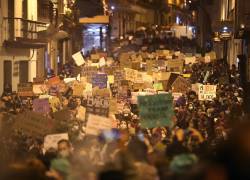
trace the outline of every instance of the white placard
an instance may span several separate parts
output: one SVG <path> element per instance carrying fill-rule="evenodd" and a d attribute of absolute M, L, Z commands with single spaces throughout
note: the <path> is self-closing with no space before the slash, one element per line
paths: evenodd
<path fill-rule="evenodd" d="M 82 55 L 81 51 L 78 52 L 72 55 L 72 57 L 74 60 L 77 66 L 81 66 L 81 65 L 85 64 L 85 61 Z"/>
<path fill-rule="evenodd" d="M 64 78 L 64 81 L 66 84 L 72 82 L 76 80 L 76 78 Z"/>
<path fill-rule="evenodd" d="M 45 84 L 33 84 L 33 93 L 36 94 L 42 94 L 46 92 L 47 90 L 47 88 Z"/>
<path fill-rule="evenodd" d="M 93 135 L 99 136 L 98 135 L 102 132 L 100 131 L 109 130 L 113 128 L 113 120 L 109 118 L 104 117 L 91 114 L 88 115 L 88 120 L 86 128 L 86 134 Z"/>
<path fill-rule="evenodd" d="M 216 98 L 216 90 L 217 86 L 215 85 L 204 85 L 200 84 L 199 86 L 199 90 L 198 94 L 199 100 L 204 101 L 204 100 L 211 101 L 215 98 Z"/>
<path fill-rule="evenodd" d="M 163 50 L 163 54 L 165 55 L 169 55 L 170 53 L 170 51 L 168 50 Z"/>
<path fill-rule="evenodd" d="M 104 57 L 100 58 L 99 62 L 99 66 L 102 67 L 106 65 L 106 61 Z"/>
<path fill-rule="evenodd" d="M 91 58 L 92 60 L 96 60 L 100 59 L 100 55 L 98 54 L 91 54 Z"/>
<path fill-rule="evenodd" d="M 68 133 L 62 133 L 60 134 L 53 134 L 45 136 L 44 141 L 44 150 L 46 151 L 51 148 L 53 148 L 57 150 L 57 144 L 59 141 L 64 139 L 67 140 L 69 139 Z"/>

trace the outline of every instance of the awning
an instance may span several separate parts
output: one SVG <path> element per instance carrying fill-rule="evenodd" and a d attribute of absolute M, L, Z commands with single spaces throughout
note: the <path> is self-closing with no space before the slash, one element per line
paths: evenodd
<path fill-rule="evenodd" d="M 101 16 L 97 16 L 90 18 L 81 18 L 79 19 L 79 23 L 84 24 L 109 24 L 109 16 L 104 16 L 105 15 Z"/>
<path fill-rule="evenodd" d="M 4 41 L 4 46 L 10 48 L 20 48 L 27 49 L 25 48 L 37 49 L 46 47 L 47 43 L 46 41 L 40 40 L 41 41 L 37 40 L 27 40 L 21 39 L 23 40 L 15 40 L 17 41 L 12 40 L 8 40 Z"/>

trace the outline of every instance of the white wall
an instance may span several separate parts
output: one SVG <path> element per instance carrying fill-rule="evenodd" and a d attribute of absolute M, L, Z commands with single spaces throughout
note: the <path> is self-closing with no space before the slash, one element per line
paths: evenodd
<path fill-rule="evenodd" d="M 7 48 L 3 47 L 4 35 L 2 25 L 3 20 L 2 17 L 7 17 L 8 15 L 8 0 L 1 0 L 0 2 L 2 3 L 0 7 L 0 94 L 2 94 L 4 86 L 4 69 L 3 64 L 4 66 L 4 60 L 10 60 L 12 63 L 12 74 L 8 74 L 13 77 L 12 78 L 12 87 L 13 91 L 17 91 L 17 86 L 19 82 L 19 76 L 13 76 L 13 73 L 16 65 L 19 69 L 19 61 L 28 60 L 30 60 L 29 63 L 28 81 L 33 81 L 33 78 L 36 77 L 36 66 L 37 54 L 37 50 L 34 50 L 34 54 L 33 55 L 33 50 L 25 49 L 19 49 Z M 28 15 L 28 19 L 36 21 L 37 19 L 37 0 L 29 0 L 27 1 L 28 9 L 27 7 L 28 11 L 27 13 Z M 14 8 L 15 12 L 14 13 L 15 17 L 22 17 L 22 0 L 14 0 L 15 5 Z M 17 36 L 21 36 L 21 32 L 16 31 L 15 34 Z M 20 23 L 16 23 L 14 27 L 20 27 Z"/>
<path fill-rule="evenodd" d="M 29 66 L 29 70 L 28 74 L 29 74 L 28 80 L 31 82 L 33 82 L 33 78 L 36 77 L 37 68 L 36 64 L 37 58 L 37 50 L 30 50 L 30 57 Z M 30 20 L 37 21 L 37 0 L 28 0 L 28 19 Z"/>

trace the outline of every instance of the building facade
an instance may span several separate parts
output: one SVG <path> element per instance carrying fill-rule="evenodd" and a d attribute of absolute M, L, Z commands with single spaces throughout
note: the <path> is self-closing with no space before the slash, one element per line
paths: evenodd
<path fill-rule="evenodd" d="M 13 91 L 17 91 L 17 84 L 32 81 L 37 74 L 38 49 L 46 47 L 46 40 L 38 38 L 38 32 L 46 29 L 46 23 L 38 21 L 37 6 L 37 1 L 31 0 L 2 0 L 0 7 L 0 19 L 1 23 L 0 30 L 1 35 L 0 36 L 0 93 L 2 93 L 6 85 L 11 86 Z"/>
<path fill-rule="evenodd" d="M 168 22 L 166 20 L 167 8 L 167 4 L 165 1 L 161 0 L 140 0 L 142 1 L 134 0 L 109 0 L 109 6 L 112 12 L 110 23 L 112 28 L 111 32 L 112 32 L 111 36 L 113 39 L 123 37 L 130 33 L 134 33 L 137 30 L 143 27 L 150 27 L 153 25 L 164 25 Z"/>
<path fill-rule="evenodd" d="M 23 83 L 32 82 L 35 77 L 46 77 L 49 72 L 53 69 L 56 74 L 61 63 L 65 63 L 70 55 L 70 40 L 67 40 L 67 34 L 59 29 L 62 18 L 67 8 L 65 0 L 1 0 L 0 3 L 0 68 L 0 94 L 4 91 L 4 86 L 10 86 L 13 91 L 17 91 L 17 87 L 19 83 Z"/>

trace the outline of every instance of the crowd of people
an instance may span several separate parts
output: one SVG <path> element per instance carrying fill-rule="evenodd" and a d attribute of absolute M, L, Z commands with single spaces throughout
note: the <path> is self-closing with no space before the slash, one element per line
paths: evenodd
<path fill-rule="evenodd" d="M 44 149 L 44 143 L 42 138 L 27 136 L 21 132 L 11 128 L 16 116 L 25 111 L 32 110 L 32 98 L 22 98 L 6 89 L 1 100 L 1 112 L 3 119 L 1 123 L 0 172 L 0 179 L 7 180 L 28 180 L 32 179 L 45 180 L 49 179 L 58 180 L 76 180 L 80 179 L 87 180 L 97 179 L 102 180 L 121 180 L 125 179 L 148 180 L 168 179 L 172 180 L 185 179 L 211 179 L 215 180 L 240 179 L 249 179 L 250 145 L 248 139 L 250 135 L 250 125 L 247 121 L 243 110 L 243 90 L 240 86 L 239 75 L 235 66 L 230 69 L 223 60 L 217 60 L 209 63 L 199 62 L 194 64 L 188 68 L 184 68 L 185 73 L 191 73 L 190 83 L 217 84 L 216 98 L 211 101 L 200 101 L 196 92 L 190 89 L 174 102 L 174 115 L 172 119 L 173 124 L 171 127 L 141 128 L 139 116 L 134 109 L 134 104 L 127 103 L 117 117 L 117 128 L 105 131 L 96 136 L 88 135 L 83 131 L 87 121 L 79 119 L 77 115 L 86 104 L 86 97 L 73 97 L 71 88 L 66 93 L 57 95 L 59 103 L 56 110 L 70 110 L 73 114 L 73 119 L 59 122 L 57 130 L 69 133 L 69 139 L 62 139 L 57 142 L 57 148 Z M 65 71 L 64 77 L 70 77 L 70 71 Z M 126 97 L 132 97 L 129 90 Z"/>

